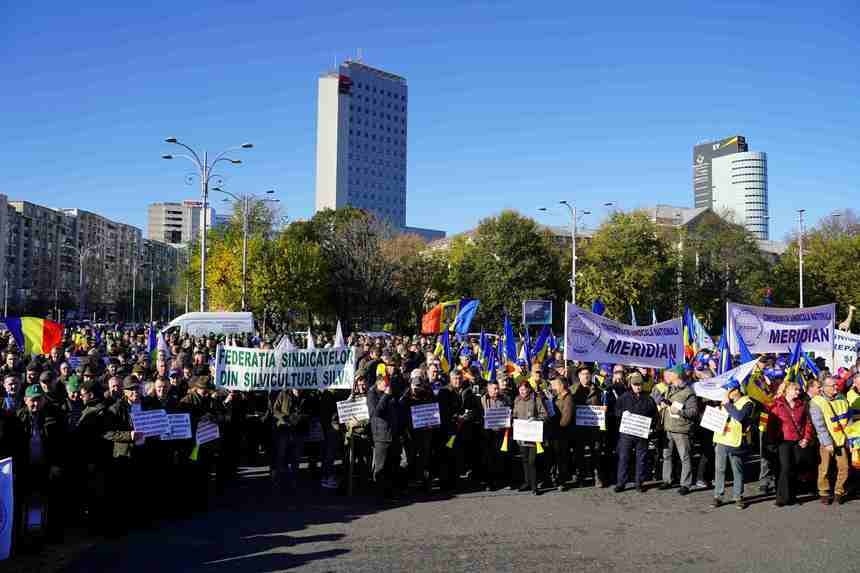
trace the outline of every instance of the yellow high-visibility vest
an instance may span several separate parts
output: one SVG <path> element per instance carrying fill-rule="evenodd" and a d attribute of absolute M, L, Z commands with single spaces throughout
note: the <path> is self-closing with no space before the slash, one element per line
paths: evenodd
<path fill-rule="evenodd" d="M 747 437 L 748 431 L 744 432 L 742 424 L 729 415 L 726 425 L 720 433 L 714 432 L 713 438 L 713 442 L 727 446 L 736 448 L 740 446 L 743 440 Z M 747 396 L 743 396 L 734 403 L 734 407 L 738 410 L 743 409 L 751 400 Z"/>
<path fill-rule="evenodd" d="M 848 401 L 843 398 L 839 398 L 829 401 L 822 396 L 814 396 L 811 401 L 821 410 L 828 431 L 836 446 L 840 446 L 844 445 L 846 440 L 845 429 L 849 424 L 850 420 L 846 416 L 848 409 Z"/>

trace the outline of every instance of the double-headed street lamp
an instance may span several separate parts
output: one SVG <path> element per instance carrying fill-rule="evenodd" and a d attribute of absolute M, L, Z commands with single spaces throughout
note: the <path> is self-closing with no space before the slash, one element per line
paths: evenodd
<path fill-rule="evenodd" d="M 241 310 L 246 311 L 247 271 L 247 247 L 249 228 L 249 207 L 251 201 L 278 203 L 279 199 L 248 194 L 238 195 L 224 190 L 219 187 L 213 187 L 212 191 L 216 191 L 224 194 L 231 198 L 238 203 L 242 203 L 243 229 L 242 262 L 242 287 Z M 264 194 L 269 195 L 276 193 L 273 190 L 267 190 Z M 230 200 L 225 197 L 225 201 Z"/>
<path fill-rule="evenodd" d="M 244 143 L 238 146 L 229 148 L 219 154 L 209 163 L 208 154 L 205 150 L 202 157 L 190 147 L 174 137 L 165 139 L 166 143 L 178 145 L 187 150 L 190 154 L 180 154 L 176 155 L 168 154 L 162 155 L 162 159 L 172 159 L 176 157 L 181 157 L 189 160 L 197 167 L 201 185 L 202 204 L 201 239 L 200 300 L 200 311 L 206 311 L 206 303 L 205 269 L 206 259 L 206 224 L 207 206 L 210 180 L 213 176 L 213 169 L 220 162 L 227 162 L 233 164 L 241 164 L 242 160 L 230 158 L 226 156 L 230 152 L 254 147 L 252 143 Z"/>
<path fill-rule="evenodd" d="M 576 251 L 577 219 L 577 209 L 575 205 L 571 205 L 567 200 L 562 200 L 558 203 L 565 206 L 568 210 L 571 218 L 571 258 L 572 266 L 570 282 L 571 290 L 571 300 L 572 304 L 576 305 L 576 264 L 577 260 Z M 580 215 L 586 215 L 592 213 L 589 211 L 581 211 Z M 539 211 L 548 212 L 548 209 L 540 206 Z"/>
<path fill-rule="evenodd" d="M 73 250 L 77 253 L 79 260 L 79 307 L 78 311 L 82 318 L 84 309 L 84 263 L 87 257 L 102 245 L 100 242 L 81 249 L 74 245 L 67 243 L 66 248 Z"/>

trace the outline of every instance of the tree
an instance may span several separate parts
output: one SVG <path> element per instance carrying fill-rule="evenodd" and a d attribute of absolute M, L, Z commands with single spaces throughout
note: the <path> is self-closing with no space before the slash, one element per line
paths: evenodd
<path fill-rule="evenodd" d="M 383 241 L 381 245 L 381 255 L 394 267 L 393 284 L 399 308 L 405 310 L 394 318 L 400 330 L 412 329 L 417 330 L 420 326 L 420 319 L 434 293 L 438 292 L 435 288 L 447 274 L 447 264 L 445 260 L 428 251 L 426 241 L 417 235 L 411 234 L 399 234 Z"/>
<path fill-rule="evenodd" d="M 529 299 L 544 299 L 553 300 L 557 309 L 563 307 L 564 285 L 560 279 L 559 256 L 549 234 L 540 230 L 536 222 L 513 211 L 504 211 L 497 216 L 483 219 L 472 237 L 456 238 L 448 252 L 449 272 L 446 286 L 449 290 L 441 293 L 441 299 L 466 297 L 481 299 L 476 322 L 488 330 L 500 329 L 504 313 L 509 314 L 514 322 L 521 322 L 521 301 Z"/>
<path fill-rule="evenodd" d="M 320 247 L 317 243 L 294 237 L 288 233 L 282 231 L 272 246 L 270 255 L 267 259 L 267 264 L 257 269 L 252 276 L 251 288 L 262 312 L 279 323 L 286 323 L 293 326 L 294 319 L 299 316 L 309 319 L 312 314 L 328 314 L 329 288 L 328 279 L 329 269 Z"/>
<path fill-rule="evenodd" d="M 391 229 L 372 215 L 360 210 L 351 208 L 336 211 L 326 210 L 316 214 L 313 219 L 313 230 L 305 228 L 301 232 L 316 233 L 322 253 L 328 265 L 330 304 L 336 315 L 347 320 L 357 320 L 369 326 L 380 323 L 397 314 L 394 292 L 394 282 L 395 266 L 381 255 L 381 244 L 392 236 Z"/>
<path fill-rule="evenodd" d="M 635 308 L 654 309 L 662 318 L 673 314 L 677 304 L 677 267 L 671 244 L 644 212 L 615 213 L 598 229 L 589 243 L 584 244 L 577 274 L 578 300 L 579 305 L 588 308 L 592 301 L 599 298 L 605 303 L 607 315 L 619 319 L 628 316 L 630 304 Z"/>
<path fill-rule="evenodd" d="M 856 264 L 860 257 L 860 228 L 849 226 L 834 225 L 832 220 L 825 219 L 819 226 L 804 234 L 803 244 L 804 254 L 804 306 L 811 306 L 836 302 L 839 307 L 838 313 L 847 312 L 847 306 L 860 302 L 860 267 Z M 790 237 L 789 246 L 777 263 L 774 271 L 775 293 L 775 302 L 783 306 L 799 306 L 799 263 L 797 237 Z"/>
<path fill-rule="evenodd" d="M 761 253 L 754 237 L 740 225 L 731 223 L 713 213 L 708 213 L 690 228 L 672 233 L 672 239 L 683 245 L 681 294 L 684 304 L 692 308 L 712 334 L 720 332 L 724 324 L 726 301 L 761 304 L 762 294 L 770 282 L 771 266 Z"/>

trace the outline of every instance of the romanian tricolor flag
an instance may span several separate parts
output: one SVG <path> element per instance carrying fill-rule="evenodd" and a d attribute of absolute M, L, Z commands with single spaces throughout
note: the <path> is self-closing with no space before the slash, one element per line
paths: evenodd
<path fill-rule="evenodd" d="M 461 308 L 461 303 L 470 301 L 467 299 L 442 302 L 435 306 L 422 317 L 422 334 L 438 334 L 448 329 L 454 325 Z M 474 310 L 472 310 L 472 316 L 477 308 L 476 304 Z"/>
<path fill-rule="evenodd" d="M 33 355 L 46 354 L 62 343 L 63 335 L 63 324 L 36 317 L 6 317 L 5 322 L 7 328 L 13 336 L 19 348 L 27 354 Z"/>

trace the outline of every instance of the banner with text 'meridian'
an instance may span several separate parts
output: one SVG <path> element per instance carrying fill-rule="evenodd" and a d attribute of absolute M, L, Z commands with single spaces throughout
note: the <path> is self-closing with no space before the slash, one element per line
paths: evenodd
<path fill-rule="evenodd" d="M 633 326 L 620 323 L 590 312 L 567 302 L 566 306 L 565 337 L 565 359 L 570 360 L 619 364 L 635 366 L 663 368 L 670 362 L 679 363 L 684 360 L 682 329 L 682 320 L 679 318 L 647 326 Z"/>
<path fill-rule="evenodd" d="M 831 356 L 833 351 L 834 337 L 835 304 L 801 308 L 782 308 L 753 306 L 727 302 L 727 327 L 730 349 L 733 354 L 739 352 L 737 333 L 741 336 L 752 353 L 791 353 L 799 340 L 804 351 L 812 351 L 821 356 Z"/>
<path fill-rule="evenodd" d="M 273 391 L 287 388 L 306 389 L 352 389 L 355 371 L 355 350 L 351 347 L 343 347 L 324 349 L 294 350 L 283 351 L 219 346 L 216 355 L 216 386 L 227 390 L 250 391 Z"/>

